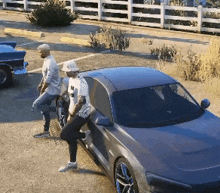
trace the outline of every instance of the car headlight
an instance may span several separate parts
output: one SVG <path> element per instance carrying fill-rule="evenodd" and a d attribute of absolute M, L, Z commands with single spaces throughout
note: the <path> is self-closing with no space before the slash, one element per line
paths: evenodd
<path fill-rule="evenodd" d="M 147 172 L 146 171 L 146 175 L 148 183 L 148 184 L 153 186 L 167 189 L 172 190 L 183 192 L 192 192 L 193 190 L 191 186 L 190 185 L 179 182 L 169 179 L 163 177 Z"/>

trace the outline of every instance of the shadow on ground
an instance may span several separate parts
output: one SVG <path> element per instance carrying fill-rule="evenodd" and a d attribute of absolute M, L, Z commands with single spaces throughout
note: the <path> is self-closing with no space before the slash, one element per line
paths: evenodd
<path fill-rule="evenodd" d="M 126 33 L 125 36 L 131 38 L 143 38 L 152 39 L 165 40 L 177 42 L 191 43 L 195 44 L 199 44 L 206 45 L 210 43 L 208 42 L 201 41 L 194 39 L 178 38 L 173 37 L 161 36 L 143 35 L 145 34 L 134 34 Z"/>
<path fill-rule="evenodd" d="M 39 94 L 36 89 L 41 79 L 42 75 L 37 73 L 35 74 L 31 74 L 17 75 L 14 77 L 14 81 L 13 86 L 7 87 L 9 88 L 4 88 L 0 90 L 0 122 L 27 122 L 35 120 L 42 120 L 42 116 L 40 112 L 36 111 L 32 111 L 32 104 L 35 99 L 39 96 Z M 51 113 L 51 117 L 54 118 L 55 116 L 55 112 Z"/>
<path fill-rule="evenodd" d="M 90 174 L 104 176 L 106 175 L 102 172 L 95 171 L 87 169 L 81 168 L 79 167 L 78 169 L 74 170 L 72 170 L 72 173 L 85 174 Z"/>

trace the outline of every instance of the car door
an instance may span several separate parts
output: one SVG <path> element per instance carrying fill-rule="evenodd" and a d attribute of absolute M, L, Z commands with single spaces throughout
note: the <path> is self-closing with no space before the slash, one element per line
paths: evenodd
<path fill-rule="evenodd" d="M 111 107 L 110 106 L 109 97 L 106 89 L 105 88 L 101 83 L 94 79 L 90 78 L 85 78 L 88 83 L 89 87 L 90 100 L 92 107 L 92 112 L 90 116 L 90 118 L 87 124 L 87 125 L 91 131 L 92 139 L 92 143 L 91 147 L 101 162 L 108 168 L 109 164 L 109 147 L 110 143 L 109 134 L 109 130 L 112 128 L 108 126 L 99 126 L 95 124 L 95 122 L 98 117 L 108 117 L 112 123 Z"/>

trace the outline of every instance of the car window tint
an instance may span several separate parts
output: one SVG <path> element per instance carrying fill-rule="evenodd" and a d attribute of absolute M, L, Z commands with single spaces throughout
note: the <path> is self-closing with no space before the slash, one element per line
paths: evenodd
<path fill-rule="evenodd" d="M 108 94 L 106 90 L 99 82 L 95 80 L 95 84 L 97 85 L 95 91 L 94 105 L 95 105 L 94 107 L 106 117 L 109 117 L 111 121 L 111 110 L 109 100 Z"/>
<path fill-rule="evenodd" d="M 106 90 L 98 81 L 88 77 L 85 77 L 86 82 L 87 81 L 89 88 L 90 101 L 91 105 L 97 109 L 103 116 L 108 117 L 109 117 L 112 122 L 112 120 L 111 109 L 108 94 Z"/>
<path fill-rule="evenodd" d="M 169 125 L 175 124 L 195 119 L 202 115 L 204 112 L 198 104 L 191 97 L 180 85 L 176 84 L 177 85 L 166 85 L 125 90 L 117 91 L 112 94 L 113 103 L 115 108 L 116 122 L 122 125 L 130 127 L 153 127 Z"/>
<path fill-rule="evenodd" d="M 94 79 L 87 77 L 85 77 L 85 79 L 87 82 L 89 89 L 90 102 L 93 107 L 94 105 L 94 99 L 95 91 L 94 93 L 95 90 Z"/>

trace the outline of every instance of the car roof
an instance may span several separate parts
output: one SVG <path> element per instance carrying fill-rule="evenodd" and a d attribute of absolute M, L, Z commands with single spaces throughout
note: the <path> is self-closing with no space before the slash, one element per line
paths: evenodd
<path fill-rule="evenodd" d="M 112 92 L 116 91 L 117 90 L 124 90 L 137 88 L 153 86 L 168 84 L 177 83 L 177 81 L 171 77 L 155 69 L 147 67 L 116 67 L 114 68 L 105 68 L 97 70 L 91 71 L 86 72 L 88 73 L 84 73 L 84 76 L 89 76 L 99 80 L 101 82 Z"/>

